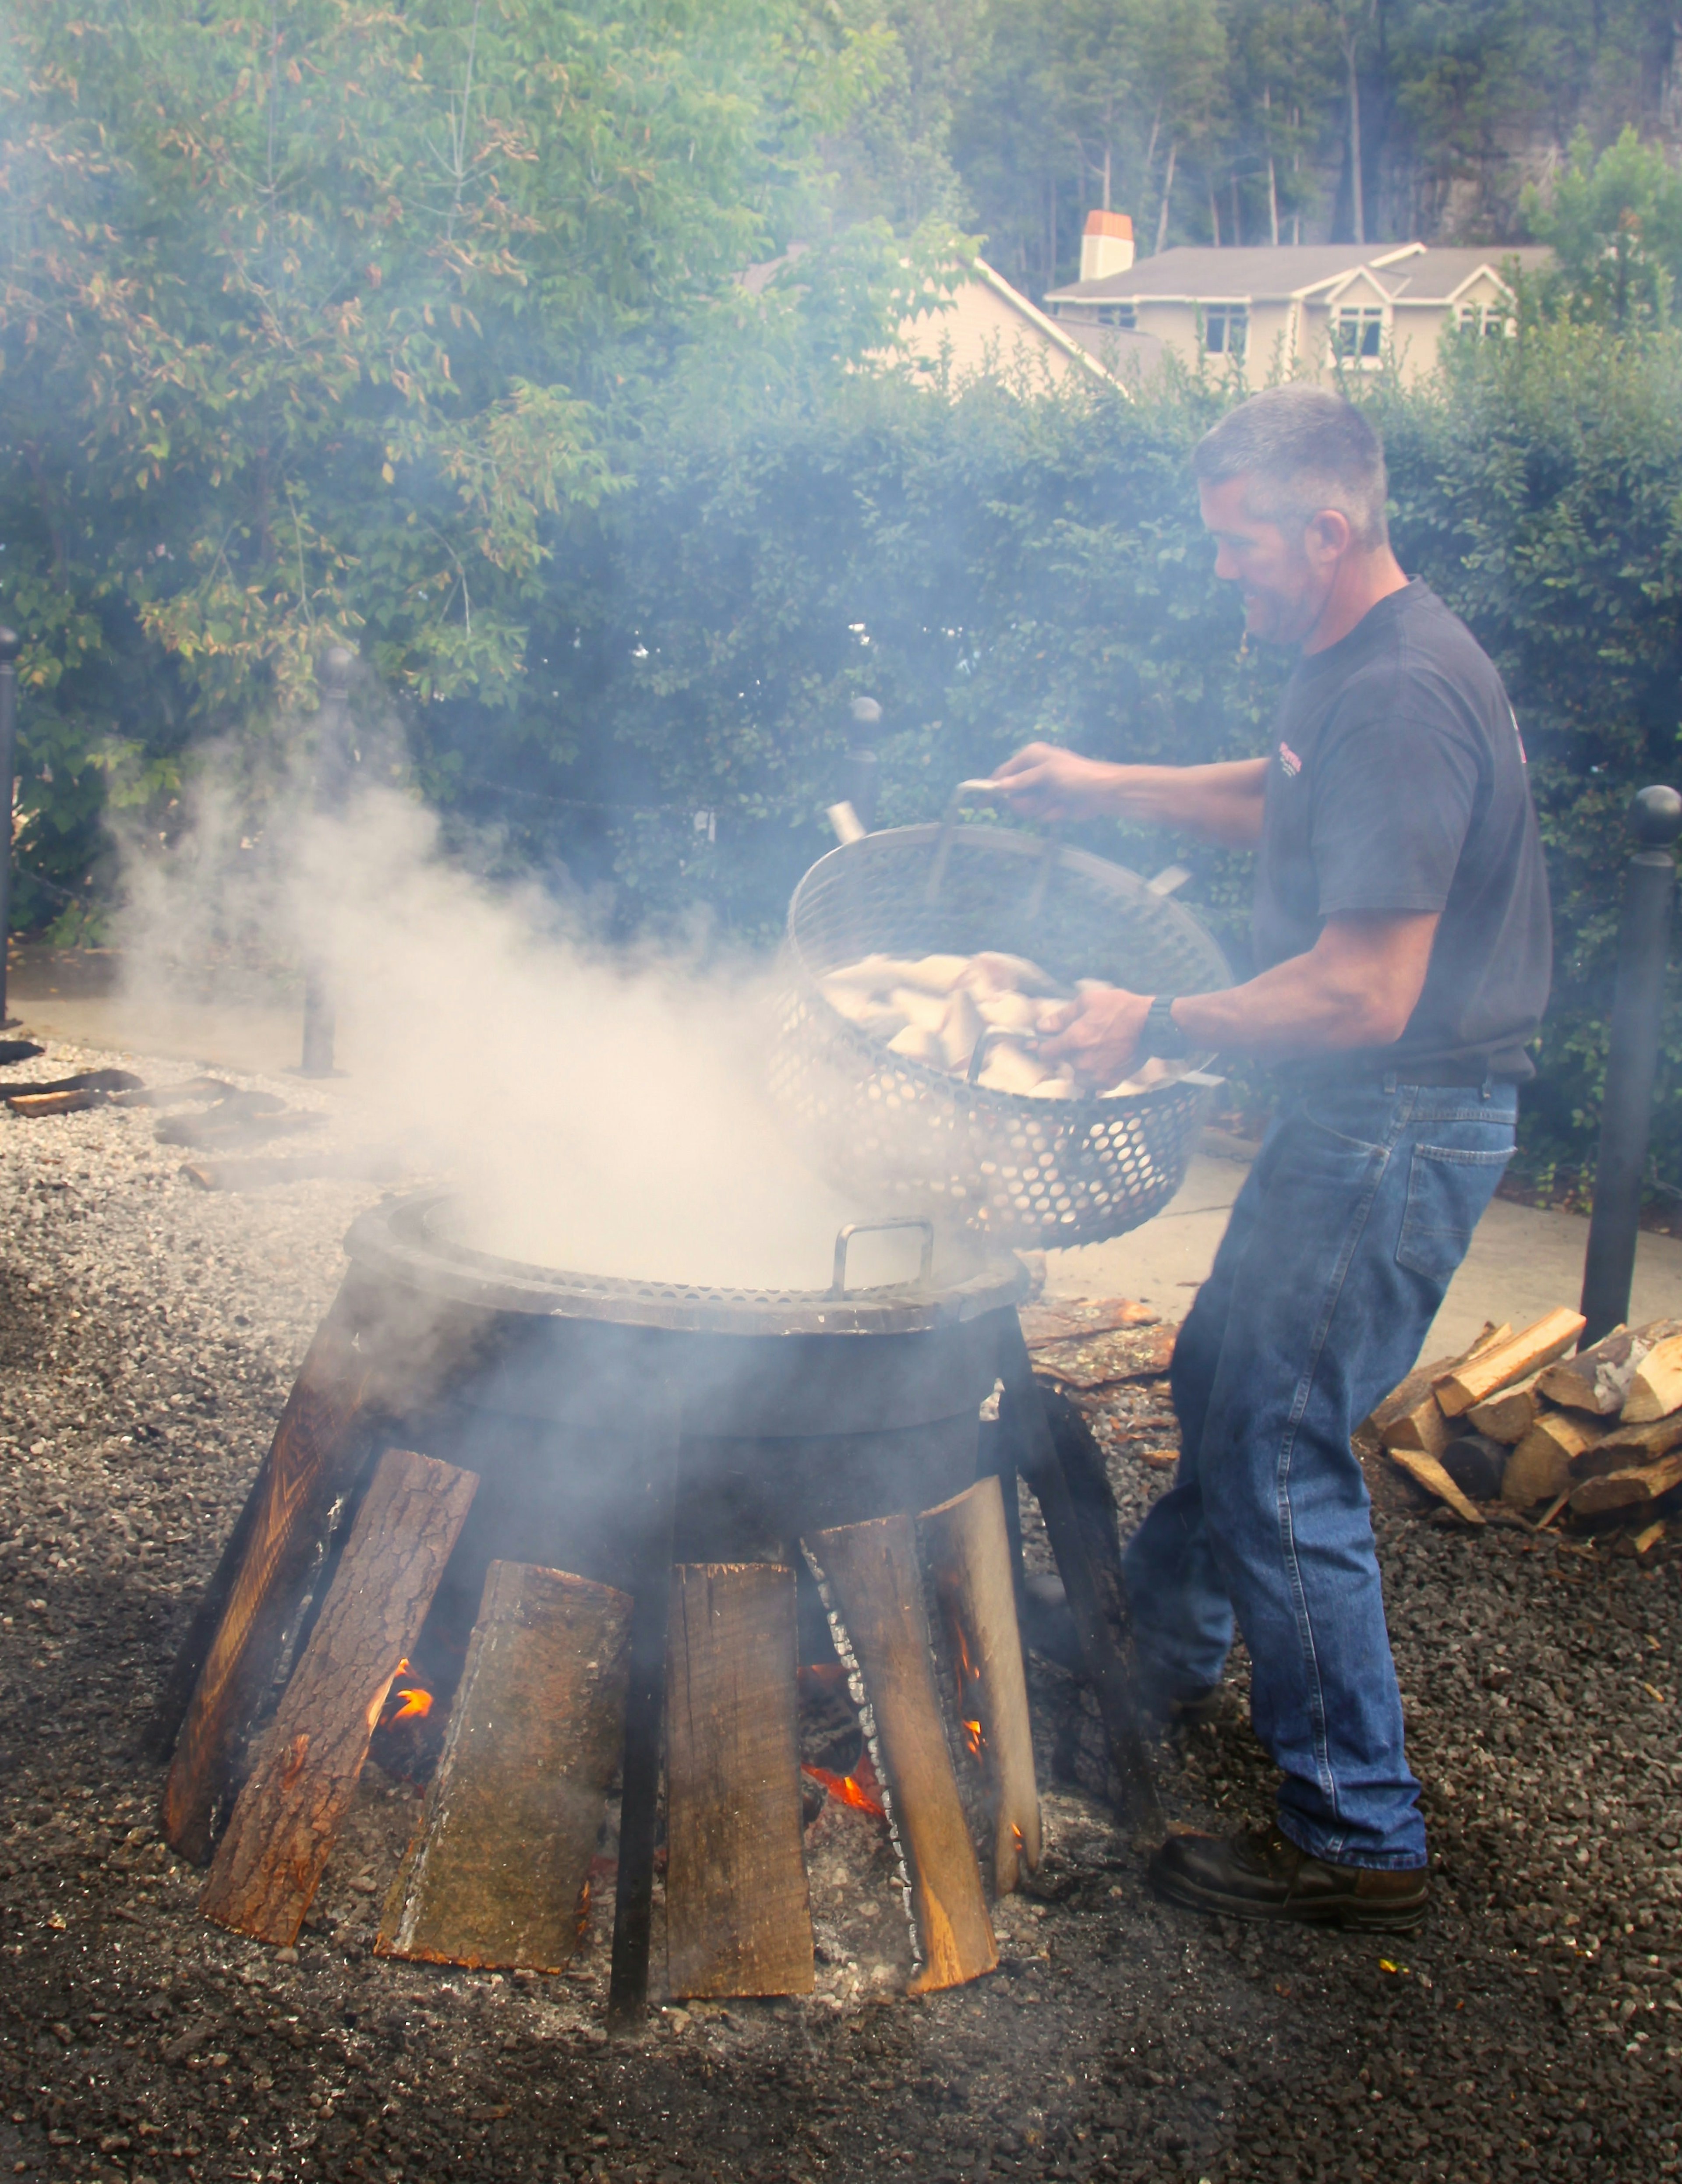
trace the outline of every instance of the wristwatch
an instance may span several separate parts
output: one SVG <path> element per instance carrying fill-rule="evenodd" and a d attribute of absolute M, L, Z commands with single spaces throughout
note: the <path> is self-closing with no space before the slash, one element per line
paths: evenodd
<path fill-rule="evenodd" d="M 1150 1001 L 1135 1056 L 1139 1059 L 1154 1056 L 1167 1059 L 1182 1059 L 1191 1052 L 1190 1041 L 1184 1029 L 1174 1021 L 1172 1013 L 1175 996 L 1156 996 Z"/>

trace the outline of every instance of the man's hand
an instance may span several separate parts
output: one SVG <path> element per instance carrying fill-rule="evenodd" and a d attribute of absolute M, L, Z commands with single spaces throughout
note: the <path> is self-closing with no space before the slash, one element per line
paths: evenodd
<path fill-rule="evenodd" d="M 1111 987 L 1093 985 L 1067 1007 L 1055 1027 L 1055 1035 L 1042 1039 L 1036 1051 L 1042 1059 L 1055 1063 L 1067 1061 L 1084 1085 L 1107 1089 L 1128 1077 L 1142 1034 L 1151 998 Z"/>
<path fill-rule="evenodd" d="M 1024 747 L 997 769 L 992 779 L 1014 809 L 1033 816 L 1050 820 L 1092 816 L 1111 811 L 1115 805 L 1115 779 L 1120 769 L 1046 743 L 1034 742 Z"/>

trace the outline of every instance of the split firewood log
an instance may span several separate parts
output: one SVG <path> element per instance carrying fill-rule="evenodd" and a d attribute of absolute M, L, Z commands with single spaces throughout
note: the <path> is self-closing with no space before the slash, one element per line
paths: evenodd
<path fill-rule="evenodd" d="M 1642 1466 L 1656 1461 L 1682 1443 L 1682 1411 L 1655 1420 L 1637 1424 L 1614 1424 L 1603 1439 L 1573 1462 L 1573 1470 L 1579 1477 Z"/>
<path fill-rule="evenodd" d="M 1601 1515 L 1614 1509 L 1648 1506 L 1682 1482 L 1682 1448 L 1676 1448 L 1654 1463 L 1611 1472 L 1584 1480 L 1572 1490 L 1568 1503 L 1574 1514 L 1581 1516 Z"/>
<path fill-rule="evenodd" d="M 1435 1457 L 1403 1448 L 1390 1451 L 1394 1461 L 1436 1498 L 1445 1503 L 1469 1523 L 1482 1526 L 1487 1520 Z"/>
<path fill-rule="evenodd" d="M 1487 1350 L 1438 1380 L 1434 1389 L 1445 1414 L 1456 1418 L 1480 1401 L 1553 1362 L 1577 1339 L 1586 1322 L 1582 1314 L 1561 1306 L 1505 1342 Z"/>
<path fill-rule="evenodd" d="M 1570 1486 L 1573 1465 L 1607 1436 L 1608 1422 L 1562 1410 L 1549 1410 L 1540 1413 L 1510 1454 L 1501 1483 L 1501 1497 L 1509 1506 L 1523 1508 L 1554 1497 Z"/>
<path fill-rule="evenodd" d="M 1372 1412 L 1364 1429 L 1375 1435 L 1381 1446 L 1393 1453 L 1408 1451 L 1438 1459 L 1453 1434 L 1433 1391 L 1436 1380 L 1511 1335 L 1510 1327 L 1486 1324 L 1475 1342 L 1465 1351 L 1415 1368 Z"/>
<path fill-rule="evenodd" d="M 1464 1415 L 1465 1420 L 1477 1432 L 1507 1447 L 1516 1446 L 1545 1410 L 1538 1374 L 1475 1403 Z"/>
<path fill-rule="evenodd" d="M 217 1817 L 231 1786 L 233 1757 L 275 1666 L 276 1650 L 330 1523 L 332 1505 L 352 1487 L 360 1458 L 359 1419 L 374 1370 L 370 1347 L 359 1345 L 353 1301 L 348 1286 L 326 1317 L 309 1350 L 225 1558 L 184 1647 L 176 1680 L 187 1686 L 168 1709 L 180 1713 L 163 1730 L 174 1740 L 173 1758 L 161 1801 L 160 1829 L 179 1855 L 202 1864 L 211 1856 Z"/>
<path fill-rule="evenodd" d="M 919 1542 L 947 1628 L 961 1734 L 986 1777 L 992 1825 L 991 1862 L 996 1894 L 1014 1892 L 1022 1869 L 1036 1871 L 1041 1858 L 1041 1828 L 1021 1636 L 1016 1619 L 1011 1552 L 999 1479 L 990 1475 L 918 1518 Z"/>
<path fill-rule="evenodd" d="M 911 1981 L 912 1991 L 923 1993 L 956 1985 L 996 1968 L 998 1950 L 988 1914 L 976 1853 L 952 1766 L 933 1673 L 914 1519 L 897 1515 L 813 1534 L 807 1543 L 826 1580 L 868 1695 L 895 1834 L 905 1861 L 923 1968 Z"/>
<path fill-rule="evenodd" d="M 1657 1420 L 1682 1407 L 1682 1334 L 1675 1334 L 1654 1344 L 1641 1361 L 1635 1374 L 1620 1415 L 1625 1423 L 1642 1424 Z"/>
<path fill-rule="evenodd" d="M 391 1450 L 382 1458 L 364 1498 L 326 1600 L 214 1859 L 199 1904 L 203 1914 L 221 1926 L 283 1946 L 294 1942 L 357 1786 L 387 1694 L 415 1643 L 478 1485 L 476 1475 L 411 1451 Z"/>
<path fill-rule="evenodd" d="M 804 1858 L 796 1690 L 796 1581 L 793 1568 L 762 1563 L 681 1564 L 673 1570 L 668 1635 L 667 1701 L 668 1863 L 666 1892 L 671 1992 L 679 1997 L 749 1997 L 810 1993 L 815 1981 L 812 1931 Z"/>
<path fill-rule="evenodd" d="M 1444 1470 L 1473 1502 L 1492 1500 L 1501 1492 L 1509 1451 L 1503 1445 L 1474 1431 L 1458 1435 L 1445 1447 L 1440 1460 Z"/>
<path fill-rule="evenodd" d="M 471 1966 L 560 1970 L 572 1958 L 587 1922 L 588 1870 L 601 1830 L 608 1787 L 621 1756 L 630 1600 L 624 1593 L 569 1574 L 493 1560 L 423 1817 L 387 1901 L 375 1949 L 379 1955 Z"/>
<path fill-rule="evenodd" d="M 1621 1325 L 1592 1346 L 1546 1368 L 1539 1378 L 1540 1392 L 1556 1403 L 1604 1416 L 1616 1416 L 1628 1396 L 1635 1374 L 1651 1350 L 1668 1337 L 1682 1333 L 1682 1320 L 1672 1318 L 1652 1322 L 1634 1329 Z"/>

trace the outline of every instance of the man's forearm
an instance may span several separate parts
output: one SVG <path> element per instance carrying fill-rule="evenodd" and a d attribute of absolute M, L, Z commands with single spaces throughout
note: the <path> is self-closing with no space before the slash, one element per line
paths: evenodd
<path fill-rule="evenodd" d="M 1378 919 L 1351 919 L 1328 922 L 1315 948 L 1224 991 L 1178 998 L 1172 1018 L 1199 1049 L 1269 1056 L 1390 1045 L 1401 1037 L 1422 992 L 1438 919 L 1434 914 L 1406 914 Z"/>
<path fill-rule="evenodd" d="M 1267 760 L 1261 759 L 1187 767 L 1119 765 L 1108 768 L 1103 792 L 1106 807 L 1117 816 L 1193 833 L 1232 846 L 1251 846 L 1260 837 Z"/>

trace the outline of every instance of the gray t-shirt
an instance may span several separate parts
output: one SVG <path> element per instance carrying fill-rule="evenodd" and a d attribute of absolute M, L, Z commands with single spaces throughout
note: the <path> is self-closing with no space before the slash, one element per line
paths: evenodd
<path fill-rule="evenodd" d="M 1267 773 L 1252 926 L 1258 969 L 1310 951 L 1326 919 L 1348 911 L 1440 913 L 1424 989 L 1401 1038 L 1392 1045 L 1302 1056 L 1295 1067 L 1321 1078 L 1429 1071 L 1438 1083 L 1525 1078 L 1534 1073 L 1524 1048 L 1538 1030 L 1550 987 L 1551 934 L 1546 873 L 1518 724 L 1495 668 L 1467 629 L 1418 579 L 1378 603 L 1339 644 L 1299 661 L 1282 699 Z"/>

